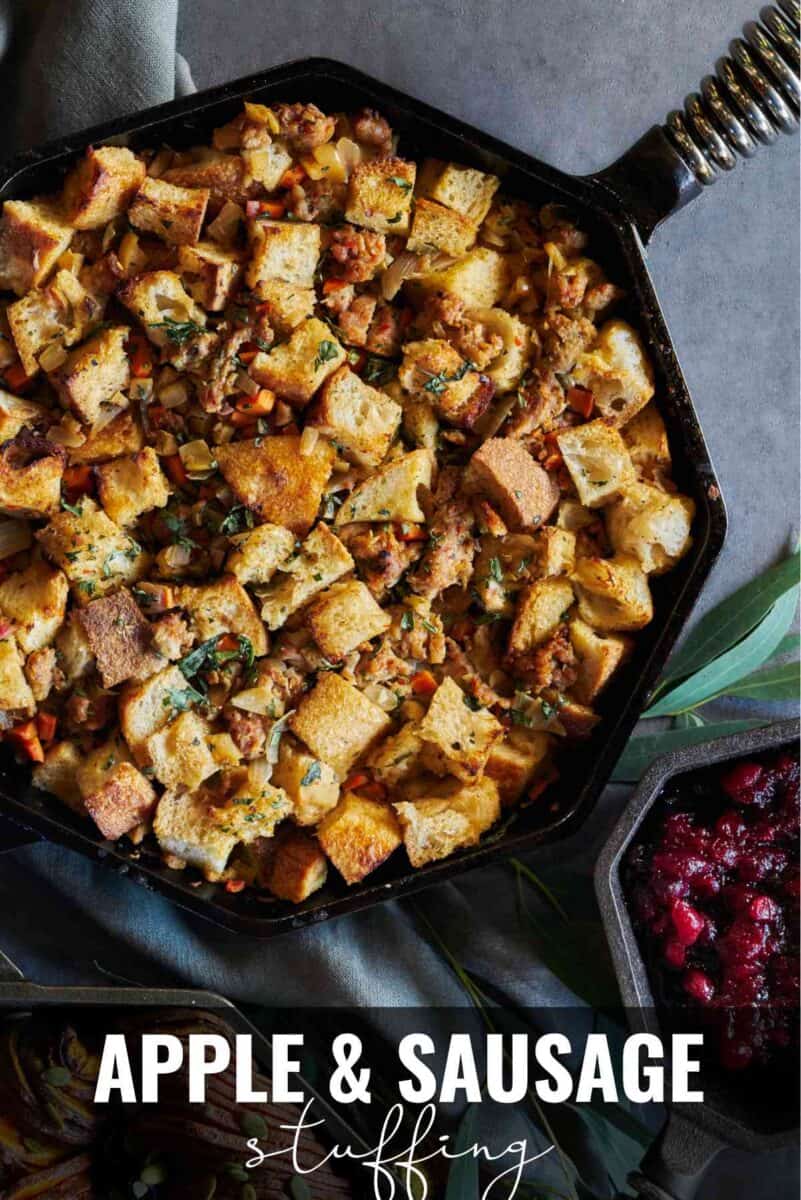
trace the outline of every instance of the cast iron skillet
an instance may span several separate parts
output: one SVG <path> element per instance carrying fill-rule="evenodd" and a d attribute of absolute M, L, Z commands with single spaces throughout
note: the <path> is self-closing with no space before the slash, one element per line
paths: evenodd
<path fill-rule="evenodd" d="M 590 233 L 592 253 L 628 292 L 623 315 L 640 329 L 655 367 L 659 402 L 667 425 L 678 488 L 695 499 L 697 511 L 692 550 L 670 575 L 653 581 L 655 619 L 638 638 L 635 654 L 599 704 L 603 720 L 587 745 L 565 757 L 562 777 L 539 804 L 523 809 L 474 848 L 413 872 L 400 853 L 361 884 L 347 890 L 337 878 L 299 907 L 245 893 L 233 897 L 220 887 L 198 882 L 192 873 L 169 870 L 153 852 L 103 840 L 55 799 L 30 788 L 27 771 L 6 760 L 0 767 L 0 810 L 26 828 L 112 866 L 118 871 L 227 928 L 264 938 L 398 897 L 574 831 L 586 818 L 602 790 L 723 545 L 726 527 L 725 507 L 693 406 L 648 272 L 643 248 L 658 224 L 702 192 L 707 157 L 693 140 L 694 151 L 676 148 L 687 140 L 685 117 L 674 113 L 668 126 L 652 128 L 626 155 L 594 178 L 568 176 L 479 131 L 342 64 L 321 58 L 289 64 L 117 121 L 25 153 L 0 170 L 0 201 L 58 188 L 65 171 L 87 146 L 102 143 L 183 147 L 209 139 L 212 129 L 234 117 L 245 97 L 268 103 L 283 100 L 315 101 L 324 110 L 353 110 L 365 105 L 381 109 L 401 136 L 400 152 L 417 158 L 432 155 L 480 167 L 502 176 L 504 191 L 536 202 L 563 201 Z M 786 16 L 771 8 L 771 24 L 792 41 L 794 0 L 782 0 Z M 756 87 L 747 102 L 774 137 L 780 122 L 763 117 Z"/>
<path fill-rule="evenodd" d="M 705 1093 L 705 1103 L 671 1105 L 664 1130 L 629 1183 L 647 1200 L 692 1200 L 710 1163 L 721 1150 L 730 1147 L 756 1152 L 792 1145 L 798 1138 L 798 1095 L 791 1082 L 793 1096 L 787 1097 L 786 1088 L 760 1087 L 754 1095 L 734 1076 L 708 1068 L 700 1079 Z M 621 861 L 647 814 L 674 776 L 785 745 L 797 750 L 801 723 L 791 720 L 670 753 L 658 760 L 647 772 L 621 816 L 599 858 L 595 875 L 596 892 L 622 997 L 633 1032 L 659 1032 L 659 1024 L 647 972 L 628 914 L 620 874 Z"/>

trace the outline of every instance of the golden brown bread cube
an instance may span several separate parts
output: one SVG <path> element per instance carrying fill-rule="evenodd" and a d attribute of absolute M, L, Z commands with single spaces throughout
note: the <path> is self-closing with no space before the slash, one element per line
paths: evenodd
<path fill-rule="evenodd" d="M 335 807 L 339 799 L 340 787 L 337 775 L 329 764 L 316 758 L 291 737 L 285 736 L 281 740 L 278 761 L 274 768 L 272 778 L 276 785 L 284 790 L 293 806 L 292 817 L 297 824 L 303 826 L 316 825 L 324 815 Z"/>
<path fill-rule="evenodd" d="M 432 453 L 426 449 L 418 449 L 386 463 L 354 488 L 337 513 L 334 525 L 338 527 L 355 522 L 385 522 L 392 521 L 422 523 L 426 519 L 420 501 L 421 489 L 430 489 L 434 463 Z"/>
<path fill-rule="evenodd" d="M 419 197 L 415 204 L 410 233 L 407 243 L 407 249 L 413 252 L 422 253 L 441 252 L 457 258 L 463 255 L 474 245 L 477 233 L 477 225 L 469 218 L 454 210 L 434 201 Z"/>
<path fill-rule="evenodd" d="M 64 185 L 62 201 L 65 218 L 76 230 L 100 229 L 125 211 L 144 181 L 146 172 L 144 163 L 125 147 L 102 146 L 89 148 L 80 161 L 67 176 Z"/>
<path fill-rule="evenodd" d="M 42 424 L 49 411 L 41 404 L 15 396 L 0 387 L 0 445 L 14 438 L 25 428 L 32 429 Z"/>
<path fill-rule="evenodd" d="M 408 233 L 412 198 L 416 175 L 416 164 L 389 155 L 389 157 L 364 161 L 356 165 L 349 177 L 345 217 L 347 221 L 379 233 L 404 235 Z"/>
<path fill-rule="evenodd" d="M 396 803 L 394 807 L 403 830 L 403 840 L 411 865 L 416 868 L 448 856 L 456 850 L 478 844 L 481 835 L 500 818 L 500 803 L 498 789 L 493 779 L 486 776 L 470 783 L 455 781 L 435 782 L 416 800 Z"/>
<path fill-rule="evenodd" d="M 99 788 L 83 797 L 83 802 L 86 812 L 92 818 L 103 837 L 109 840 L 116 840 L 147 820 L 153 813 L 157 800 L 156 793 L 147 778 L 130 762 L 119 762 L 107 772 L 105 780 Z"/>
<path fill-rule="evenodd" d="M 141 683 L 125 685 L 120 695 L 119 714 L 121 732 L 135 760 L 140 763 L 148 763 L 146 743 L 150 736 L 165 726 L 175 714 L 175 703 L 181 704 L 188 695 L 186 678 L 177 666 L 171 665 Z"/>
<path fill-rule="evenodd" d="M 601 636 L 582 620 L 577 617 L 570 621 L 569 630 L 572 647 L 578 660 L 578 678 L 570 691 L 581 704 L 590 705 L 607 684 L 613 674 L 630 653 L 633 645 L 632 639 L 622 635 Z"/>
<path fill-rule="evenodd" d="M 79 446 L 69 449 L 68 456 L 70 465 L 88 464 L 93 465 L 125 455 L 133 455 L 142 449 L 144 444 L 144 435 L 141 424 L 137 416 L 129 410 L 125 410 L 98 429 L 88 429 L 85 441 Z"/>
<path fill-rule="evenodd" d="M 671 466 L 671 457 L 666 428 L 655 402 L 650 402 L 633 417 L 623 428 L 623 437 L 635 466 L 642 477 L 652 479 L 660 473 L 669 471 Z"/>
<path fill-rule="evenodd" d="M 235 575 L 242 584 L 263 584 L 270 581 L 278 568 L 283 565 L 295 549 L 295 536 L 288 528 L 268 522 L 230 537 L 233 548 L 228 555 L 225 566 L 228 573 Z"/>
<path fill-rule="evenodd" d="M 662 574 L 671 569 L 689 549 L 692 541 L 691 530 L 695 514 L 695 504 L 690 498 L 676 493 L 667 493 L 656 487 L 645 483 L 636 483 L 628 486 L 617 501 L 605 511 L 606 528 L 613 548 L 617 553 L 630 554 L 637 558 L 645 574 Z"/>
<path fill-rule="evenodd" d="M 5 200 L 0 221 L 0 291 L 12 291 L 21 297 L 32 288 L 40 286 L 48 277 L 62 253 L 67 250 L 74 232 L 56 205 L 48 201 Z"/>
<path fill-rule="evenodd" d="M 332 767 L 340 779 L 344 779 L 353 763 L 370 748 L 391 725 L 386 713 L 355 687 L 333 671 L 320 674 L 314 688 L 304 696 L 290 720 L 290 728 L 300 740 L 306 744 L 315 756 Z"/>
<path fill-rule="evenodd" d="M 251 249 L 251 256 L 246 273 L 246 281 L 249 288 L 254 289 L 264 280 L 279 280 L 305 289 L 313 286 L 315 272 L 321 249 L 321 227 L 317 224 L 305 222 L 289 222 L 255 219 L 248 222 L 248 237 Z"/>
<path fill-rule="evenodd" d="M 457 350 L 443 339 L 430 338 L 421 341 L 406 343 L 403 348 L 403 360 L 397 376 L 404 390 L 416 399 L 429 401 L 437 414 L 445 421 L 460 428 L 471 429 L 489 406 L 494 390 L 490 380 L 472 368 L 471 364 L 461 356 Z"/>
<path fill-rule="evenodd" d="M 178 271 L 188 291 L 195 301 L 209 311 L 221 311 L 232 298 L 238 286 L 243 268 L 241 255 L 238 251 L 226 250 L 208 242 L 199 242 L 195 245 L 180 246 L 178 254 Z"/>
<path fill-rule="evenodd" d="M 242 843 L 249 844 L 260 838 L 273 836 L 277 825 L 291 814 L 292 804 L 286 793 L 268 779 L 270 768 L 264 759 L 251 762 L 229 773 L 234 786 L 224 803 L 211 809 L 211 815 L 224 832 L 233 834 Z"/>
<path fill-rule="evenodd" d="M 353 560 L 347 549 L 322 521 L 315 528 L 304 541 L 297 554 L 291 557 L 264 593 L 261 611 L 262 617 L 271 630 L 277 629 L 295 612 L 314 597 L 353 568 Z"/>
<path fill-rule="evenodd" d="M 209 727 L 207 722 L 192 711 L 184 711 L 168 724 L 149 736 L 145 744 L 145 753 L 154 775 L 168 790 L 195 790 L 204 780 L 217 771 L 218 767 L 208 745 Z"/>
<path fill-rule="evenodd" d="M 501 805 L 505 807 L 517 803 L 548 763 L 554 739 L 550 734 L 541 731 L 513 728 L 503 739 L 492 746 L 485 770 L 485 775 L 494 781 L 498 789 Z"/>
<path fill-rule="evenodd" d="M 215 453 L 221 472 L 239 501 L 251 509 L 263 521 L 283 525 L 297 535 L 303 535 L 309 530 L 317 515 L 324 488 L 329 478 L 335 457 L 334 449 L 323 439 L 318 440 L 309 454 L 300 455 L 300 436 L 284 435 L 241 441 L 219 446 Z"/>
<path fill-rule="evenodd" d="M 257 657 L 266 654 L 268 646 L 266 631 L 250 596 L 234 576 L 224 575 L 211 583 L 196 586 L 188 585 L 176 589 L 175 602 L 187 612 L 192 630 L 200 641 L 204 641 L 220 634 L 231 633 L 248 638 Z"/>
<path fill-rule="evenodd" d="M 255 293 L 260 302 L 265 305 L 266 316 L 279 338 L 289 338 L 294 330 L 308 318 L 312 317 L 316 299 L 314 289 L 310 287 L 303 287 L 280 280 L 273 279 L 260 281 L 255 289 Z"/>
<path fill-rule="evenodd" d="M 162 851 L 200 870 L 208 880 L 218 879 L 225 869 L 229 857 L 237 842 L 236 836 L 225 831 L 213 817 L 211 799 L 203 791 L 194 795 L 166 792 L 158 803 L 153 824 L 153 829 Z"/>
<path fill-rule="evenodd" d="M 357 464 L 368 467 L 376 467 L 385 458 L 399 426 L 402 413 L 401 406 L 384 393 L 366 383 L 345 364 L 326 380 L 312 411 L 308 414 L 307 423 L 319 429 L 321 434 L 335 443 L 344 457 Z"/>
<path fill-rule="evenodd" d="M 471 585 L 485 610 L 489 613 L 513 616 L 516 595 L 532 576 L 537 574 L 537 543 L 534 536 L 527 534 L 507 534 L 500 536 L 483 535 L 480 541 L 479 552 L 475 559 Z"/>
<path fill-rule="evenodd" d="M 520 319 L 501 307 L 478 308 L 471 312 L 470 316 L 481 322 L 487 332 L 502 337 L 503 348 L 500 354 L 490 362 L 485 369 L 485 373 L 494 385 L 496 394 L 501 395 L 517 388 L 528 366 L 531 350 L 531 331 Z"/>
<path fill-rule="evenodd" d="M 255 380 L 274 391 L 292 405 L 304 407 L 322 384 L 346 359 L 345 351 L 327 325 L 313 316 L 299 325 L 292 333 L 288 342 L 278 345 L 269 353 L 259 351 L 251 363 L 250 373 Z"/>
<path fill-rule="evenodd" d="M 468 218 L 476 224 L 483 222 L 491 206 L 493 197 L 501 183 L 497 177 L 458 164 L 429 159 L 424 162 L 418 182 L 418 190 L 421 195 L 429 197 Z"/>
<path fill-rule="evenodd" d="M 332 585 L 311 603 L 307 615 L 307 622 L 316 643 L 325 657 L 331 661 L 338 661 L 358 646 L 386 631 L 391 624 L 391 617 L 381 608 L 365 584 L 356 579 Z"/>
<path fill-rule="evenodd" d="M 335 809 L 324 818 L 317 830 L 318 841 L 328 858 L 348 885 L 360 882 L 386 861 L 401 844 L 401 828 L 395 814 L 390 806 L 377 801 L 359 796 L 352 792 L 346 792 Z"/>
<path fill-rule="evenodd" d="M 579 355 L 572 372 L 573 383 L 591 390 L 598 413 L 618 425 L 623 425 L 645 406 L 654 394 L 654 375 L 640 338 L 633 328 L 621 320 L 611 320 L 602 326 L 592 346 Z"/>
<path fill-rule="evenodd" d="M 550 525 L 539 530 L 536 536 L 534 562 L 537 574 L 542 577 L 571 574 L 575 565 L 576 551 L 576 536 L 572 531 Z"/>
<path fill-rule="evenodd" d="M 289 827 L 280 831 L 276 836 L 262 880 L 263 886 L 278 898 L 297 904 L 301 903 L 323 886 L 327 876 L 327 860 L 316 839 L 302 830 Z"/>
<path fill-rule="evenodd" d="M 100 416 L 103 406 L 114 397 L 117 404 L 127 403 L 127 397 L 117 396 L 130 384 L 130 365 L 126 350 L 126 343 L 129 332 L 128 327 L 111 327 L 95 334 L 69 354 L 63 364 L 50 374 L 50 380 L 65 407 L 69 407 L 82 422 L 91 426 Z"/>
<path fill-rule="evenodd" d="M 19 438 L 6 443 L 0 450 L 0 513 L 11 516 L 45 517 L 59 509 L 61 498 L 61 482 L 64 469 L 65 454 L 60 447 L 46 443 L 34 448 L 39 455 L 32 454 L 22 434 Z"/>
<path fill-rule="evenodd" d="M 169 499 L 170 491 L 166 478 L 162 472 L 157 454 L 152 447 L 146 447 L 134 456 L 114 459 L 97 467 L 98 494 L 102 505 L 108 516 L 118 525 L 126 526 L 134 522 L 142 513 L 165 506 Z"/>
<path fill-rule="evenodd" d="M 582 504 L 590 508 L 600 507 L 615 499 L 635 478 L 634 468 L 626 445 L 618 430 L 603 418 L 559 432 L 556 438 L 558 446 Z"/>
<path fill-rule="evenodd" d="M 80 790 L 76 778 L 77 771 L 81 763 L 81 754 L 74 742 L 63 741 L 50 746 L 45 752 L 44 762 L 34 766 L 32 773 L 32 782 L 35 787 L 58 797 L 66 806 L 79 815 L 85 816 L 86 812 Z"/>
<path fill-rule="evenodd" d="M 503 734 L 502 726 L 488 710 L 475 707 L 475 701 L 465 693 L 453 679 L 448 677 L 438 687 L 432 698 L 428 711 L 419 724 L 419 734 L 423 742 L 422 761 L 427 768 L 438 774 L 451 774 L 461 779 L 471 780 L 482 773 L 492 746 Z"/>
<path fill-rule="evenodd" d="M 75 344 L 102 316 L 103 302 L 86 290 L 74 274 L 65 270 L 59 270 L 45 287 L 32 290 L 9 306 L 6 313 L 14 345 L 26 374 L 30 377 L 37 375 L 40 360 L 46 351 L 56 351 Z"/>
<path fill-rule="evenodd" d="M 510 269 L 504 255 L 485 247 L 475 247 L 455 263 L 441 270 L 428 273 L 415 282 L 415 288 L 426 294 L 434 292 L 445 292 L 460 298 L 469 309 L 493 308 L 504 296 L 510 280 Z"/>
<path fill-rule="evenodd" d="M 241 155 L 215 154 L 204 151 L 204 158 L 168 168 L 161 177 L 165 182 L 184 188 L 206 190 L 210 193 L 210 207 L 219 208 L 227 201 L 244 205 L 250 193 L 247 164 Z"/>
<path fill-rule="evenodd" d="M 209 190 L 183 187 L 151 177 L 146 177 L 128 211 L 128 219 L 132 225 L 144 232 L 153 234 L 169 244 L 178 245 L 195 244 L 199 239 L 209 199 Z"/>
<path fill-rule="evenodd" d="M 637 559 L 631 556 L 619 554 L 609 559 L 591 557 L 581 558 L 577 561 L 573 577 L 578 603 L 579 614 L 586 623 L 601 631 L 634 631 L 647 625 L 653 617 L 653 606 L 647 578 Z"/>
<path fill-rule="evenodd" d="M 55 639 L 55 646 L 58 656 L 58 664 L 63 680 L 63 690 L 71 686 L 78 680 L 87 674 L 94 664 L 94 658 L 83 627 L 78 619 L 78 611 L 73 609 L 67 616 Z"/>
<path fill-rule="evenodd" d="M 149 564 L 149 558 L 135 541 L 109 519 L 90 498 L 83 498 L 73 511 L 59 511 L 36 535 L 46 555 L 61 567 L 70 582 L 74 596 L 81 605 L 88 604 L 92 599 L 142 578 Z"/>
<path fill-rule="evenodd" d="M 93 652 L 104 688 L 112 688 L 126 680 L 147 678 L 164 665 L 162 657 L 154 648 L 151 627 L 127 589 L 122 588 L 110 595 L 91 602 L 77 614 Z"/>
<path fill-rule="evenodd" d="M 521 441 L 513 438 L 490 438 L 473 454 L 465 474 L 464 487 L 471 493 L 483 493 L 498 508 L 507 526 L 515 532 L 536 529 L 550 518 L 559 501 L 559 488 L 557 483 L 530 455 Z"/>
<path fill-rule="evenodd" d="M 573 588 L 569 580 L 563 577 L 549 577 L 534 582 L 521 591 L 509 640 L 509 655 L 513 657 L 525 654 L 554 633 L 574 602 Z"/>
<path fill-rule="evenodd" d="M 175 272 L 167 270 L 155 270 L 136 275 L 119 288 L 117 294 L 119 299 L 141 322 L 150 340 L 157 346 L 170 345 L 170 322 L 180 325 L 186 323 L 202 327 L 206 326 L 206 316 L 203 309 L 196 303 L 185 289 L 181 280 Z"/>
<path fill-rule="evenodd" d="M 32 715 L 36 706 L 34 697 L 23 670 L 23 662 L 15 639 L 10 635 L 0 639 L 0 711 L 15 713 L 21 716 Z"/>
<path fill-rule="evenodd" d="M 376 778 L 390 788 L 395 788 L 421 768 L 421 756 L 423 745 L 418 722 L 408 721 L 397 732 L 388 736 L 375 747 L 368 758 L 367 764 Z"/>
<path fill-rule="evenodd" d="M 64 620 L 68 593 L 67 579 L 63 573 L 43 561 L 33 561 L 26 569 L 10 574 L 0 585 L 0 612 L 13 622 L 16 639 L 23 653 L 29 654 L 51 644 Z"/>

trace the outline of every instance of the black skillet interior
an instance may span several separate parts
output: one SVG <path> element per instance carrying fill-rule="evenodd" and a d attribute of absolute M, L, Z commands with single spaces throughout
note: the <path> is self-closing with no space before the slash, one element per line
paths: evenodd
<path fill-rule="evenodd" d="M 604 719 L 591 740 L 561 763 L 562 776 L 540 802 L 524 809 L 486 837 L 480 846 L 413 872 L 400 852 L 363 884 L 347 890 L 338 878 L 296 909 L 245 893 L 231 897 L 221 888 L 199 882 L 194 873 L 169 870 L 149 849 L 104 842 L 55 800 L 30 788 L 26 771 L 7 761 L 0 769 L 0 799 L 6 815 L 48 837 L 101 860 L 176 902 L 231 929 L 266 937 L 405 894 L 574 830 L 590 812 L 636 722 L 722 546 L 726 527 L 725 509 L 700 428 L 653 289 L 633 222 L 600 181 L 567 176 L 480 132 L 341 64 L 317 59 L 291 64 L 80 134 L 22 156 L 0 171 L 0 200 L 57 190 L 67 168 L 87 145 L 108 142 L 141 148 L 166 144 L 179 149 L 208 140 L 212 129 L 236 115 L 244 96 L 266 102 L 281 100 L 313 101 L 326 110 L 352 110 L 366 105 L 380 109 L 400 134 L 400 153 L 413 157 L 440 156 L 498 173 L 508 194 L 540 204 L 550 200 L 565 204 L 591 236 L 589 252 L 628 293 L 621 313 L 642 331 L 656 369 L 658 399 L 668 427 L 677 486 L 695 499 L 697 510 L 693 549 L 669 576 L 653 580 L 655 619 L 638 637 L 635 654 L 598 706 Z"/>

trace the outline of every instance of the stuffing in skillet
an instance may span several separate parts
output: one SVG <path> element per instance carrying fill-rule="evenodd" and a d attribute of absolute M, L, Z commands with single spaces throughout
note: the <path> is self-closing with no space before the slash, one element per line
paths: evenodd
<path fill-rule="evenodd" d="M 587 254 L 587 239 L 558 205 L 537 209 L 498 193 L 499 179 L 456 163 L 406 160 L 385 118 L 373 111 L 328 116 L 311 104 L 249 105 L 205 146 L 182 152 L 93 147 L 67 176 L 61 195 L 6 202 L 0 223 L 0 721 L 5 742 L 34 765 L 34 780 L 109 837 L 155 838 L 170 866 L 192 866 L 236 891 L 249 884 L 298 903 L 324 884 L 329 864 L 351 885 L 403 850 L 415 868 L 477 842 L 508 807 L 537 799 L 557 776 L 560 750 L 598 724 L 593 705 L 653 615 L 649 577 L 668 571 L 689 548 L 694 503 L 676 492 L 650 365 L 637 333 L 613 311 L 622 294 Z"/>

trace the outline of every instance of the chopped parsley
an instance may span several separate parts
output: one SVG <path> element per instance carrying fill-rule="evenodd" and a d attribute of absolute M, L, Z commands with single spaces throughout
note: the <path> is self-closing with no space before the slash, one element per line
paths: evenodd
<path fill-rule="evenodd" d="M 413 186 L 411 182 L 399 176 L 392 176 L 388 179 L 403 191 L 406 192 L 410 192 Z"/>
<path fill-rule="evenodd" d="M 169 532 L 173 535 L 173 544 L 187 550 L 198 549 L 198 543 L 188 536 L 186 519 L 180 517 L 174 513 L 166 511 L 162 515 L 162 519 Z"/>
<path fill-rule="evenodd" d="M 504 576 L 502 565 L 500 559 L 496 556 L 494 556 L 489 559 L 488 566 L 490 576 L 496 583 L 502 583 Z"/>
<path fill-rule="evenodd" d="M 402 212 L 398 212 L 392 217 L 387 218 L 387 223 L 391 224 L 395 224 L 400 222 L 403 216 Z"/>
<path fill-rule="evenodd" d="M 300 786 L 308 786 L 321 779 L 321 763 L 316 760 L 310 764 L 300 782 Z"/>
<path fill-rule="evenodd" d="M 314 360 L 314 368 L 315 370 L 324 364 L 337 358 L 338 354 L 338 349 L 335 343 L 327 339 L 323 339 L 319 344 L 317 354 Z"/>
<path fill-rule="evenodd" d="M 374 355 L 369 355 L 366 361 L 362 375 L 363 380 L 369 384 L 386 385 L 396 377 L 397 371 L 397 364 L 390 360 L 383 359 Z"/>
<path fill-rule="evenodd" d="M 163 707 L 169 708 L 178 713 L 185 711 L 194 703 L 204 701 L 204 695 L 189 684 L 185 689 L 169 688 L 162 701 Z"/>
<path fill-rule="evenodd" d="M 242 662 L 246 670 L 252 666 L 255 656 L 253 646 L 250 639 L 243 635 L 237 635 L 237 648 L 217 651 L 217 642 L 226 634 L 219 634 L 205 641 L 188 654 L 178 661 L 177 665 L 186 678 L 190 679 L 202 671 L 216 668 L 236 659 Z"/>
<path fill-rule="evenodd" d="M 169 340 L 178 346 L 182 346 L 193 337 L 206 332 L 203 326 L 191 320 L 179 321 L 167 317 L 162 322 L 150 324 L 150 328 L 164 330 Z"/>
<path fill-rule="evenodd" d="M 229 511 L 220 523 L 218 532 L 228 537 L 254 527 L 255 520 L 252 511 L 244 505 L 236 505 Z"/>
<path fill-rule="evenodd" d="M 427 383 L 423 385 L 423 390 L 434 395 L 441 395 L 446 391 L 449 383 L 457 382 L 461 380 L 467 373 L 473 369 L 473 363 L 466 359 L 453 375 L 448 375 L 443 371 L 436 373 L 432 373 Z"/>
<path fill-rule="evenodd" d="M 414 614 L 409 610 L 405 610 L 401 618 L 400 627 L 402 631 L 407 632 L 414 629 Z"/>
<path fill-rule="evenodd" d="M 62 495 L 61 500 L 61 505 L 62 509 L 77 517 L 82 517 L 83 513 L 82 503 L 80 502 L 73 504 L 69 503 Z"/>
<path fill-rule="evenodd" d="M 96 589 L 96 585 L 94 580 L 78 580 L 78 589 L 90 596 L 93 595 Z"/>
<path fill-rule="evenodd" d="M 463 693 L 463 701 L 466 707 L 474 712 L 480 710 L 482 706 L 476 697 L 469 693 Z"/>

